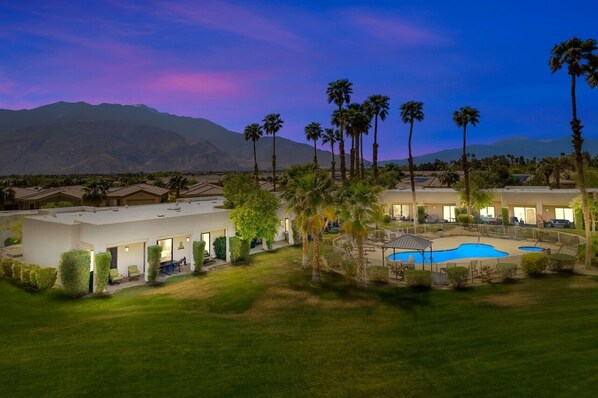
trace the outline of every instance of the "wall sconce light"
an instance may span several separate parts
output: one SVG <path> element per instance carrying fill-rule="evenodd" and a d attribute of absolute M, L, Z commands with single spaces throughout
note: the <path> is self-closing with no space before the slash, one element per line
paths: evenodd
<path fill-rule="evenodd" d="M 129 247 L 127 246 L 125 246 L 125 252 L 129 253 L 127 252 L 129 252 Z"/>
<path fill-rule="evenodd" d="M 186 237 L 186 242 L 190 242 L 190 237 Z"/>

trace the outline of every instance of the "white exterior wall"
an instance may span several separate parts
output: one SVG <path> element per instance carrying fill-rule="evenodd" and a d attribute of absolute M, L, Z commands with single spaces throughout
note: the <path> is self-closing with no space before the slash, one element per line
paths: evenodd
<path fill-rule="evenodd" d="M 66 251 L 76 249 L 82 249 L 81 243 L 79 238 L 80 226 L 76 224 L 70 225 L 48 222 L 27 218 L 23 220 L 23 261 L 27 263 L 37 264 L 46 267 L 52 267 L 57 268 L 59 264 L 61 254 Z"/>

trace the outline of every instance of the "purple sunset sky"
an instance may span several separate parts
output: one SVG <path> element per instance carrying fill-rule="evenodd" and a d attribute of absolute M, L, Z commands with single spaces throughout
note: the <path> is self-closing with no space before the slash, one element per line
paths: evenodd
<path fill-rule="evenodd" d="M 236 132 L 248 124 L 260 121 L 267 113 L 280 112 L 286 123 L 279 135 L 304 143 L 303 126 L 315 120 L 328 127 L 333 105 L 327 104 L 325 92 L 328 82 L 345 77 L 354 83 L 353 101 L 362 101 L 372 93 L 391 96 L 390 116 L 379 127 L 382 159 L 406 158 L 407 128 L 400 120 L 398 106 L 409 100 L 424 101 L 425 120 L 415 127 L 413 146 L 416 155 L 461 145 L 461 132 L 452 123 L 452 112 L 465 104 L 480 109 L 480 125 L 469 130 L 468 143 L 490 143 L 508 137 L 554 138 L 569 135 L 569 78 L 563 70 L 552 76 L 547 64 L 552 46 L 573 36 L 598 38 L 593 10 L 596 3 L 588 1 L 548 3 L 543 1 L 457 2 L 435 1 L 310 1 L 292 2 L 262 1 L 117 1 L 80 2 L 47 0 L 0 3 L 0 108 L 13 109 L 31 108 L 58 101 L 134 104 L 142 103 L 164 112 L 208 119 Z M 578 89 L 578 104 L 586 138 L 598 136 L 598 90 L 591 90 L 580 78 Z"/>

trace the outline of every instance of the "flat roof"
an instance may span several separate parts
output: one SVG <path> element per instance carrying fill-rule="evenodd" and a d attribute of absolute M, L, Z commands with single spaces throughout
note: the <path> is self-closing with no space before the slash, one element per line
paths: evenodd
<path fill-rule="evenodd" d="M 215 207 L 223 205 L 224 199 L 197 200 L 196 201 L 148 205 L 130 206 L 88 208 L 79 208 L 78 210 L 69 212 L 56 212 L 48 211 L 47 214 L 26 217 L 32 219 L 69 225 L 80 224 L 105 225 L 132 222 L 183 217 L 222 212 L 226 212 L 229 210 Z"/>

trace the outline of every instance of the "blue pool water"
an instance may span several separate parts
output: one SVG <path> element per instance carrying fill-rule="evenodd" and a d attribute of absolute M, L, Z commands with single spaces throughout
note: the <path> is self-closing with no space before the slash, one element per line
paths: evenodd
<path fill-rule="evenodd" d="M 518 248 L 521 249 L 519 250 L 534 252 L 541 252 L 542 250 L 542 248 L 541 247 L 527 246 L 522 246 Z"/>
<path fill-rule="evenodd" d="M 431 261 L 430 255 L 434 263 L 442 262 L 467 258 L 495 258 L 508 256 L 508 253 L 496 250 L 493 246 L 485 244 L 461 244 L 460 246 L 454 249 L 437 251 L 432 251 L 432 254 L 428 249 L 425 253 L 425 263 L 429 264 Z M 394 254 L 389 256 L 390 260 L 408 261 L 411 255 L 417 264 L 422 264 L 422 253 L 415 251 L 411 251 L 409 252 L 403 252 Z"/>

